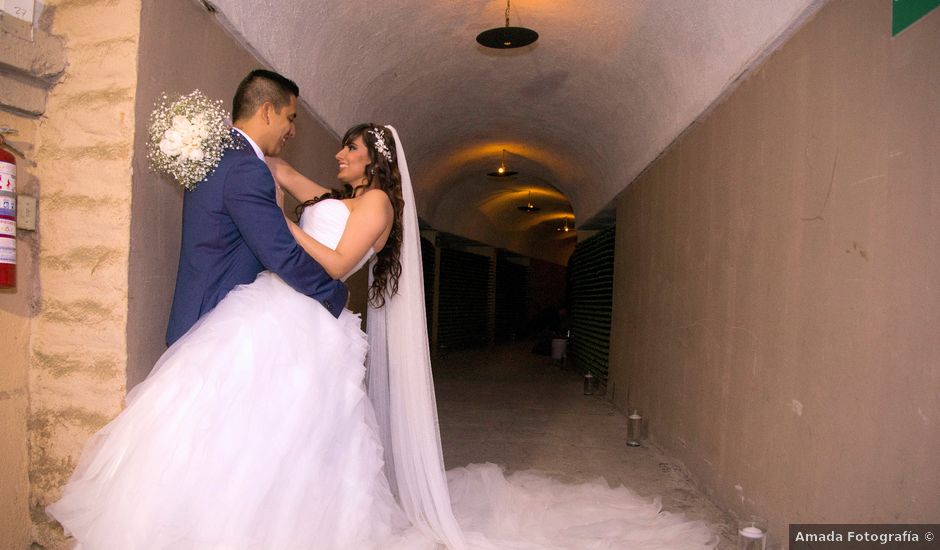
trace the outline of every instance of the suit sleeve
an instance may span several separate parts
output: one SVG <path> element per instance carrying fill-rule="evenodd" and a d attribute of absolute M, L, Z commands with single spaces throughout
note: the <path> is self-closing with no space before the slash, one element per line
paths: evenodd
<path fill-rule="evenodd" d="M 321 302 L 334 316 L 338 317 L 346 303 L 348 291 L 343 282 L 332 279 L 320 265 L 302 250 L 291 234 L 283 215 L 275 200 L 275 186 L 273 178 L 264 163 L 253 157 L 242 160 L 230 171 L 225 183 L 224 196 L 224 205 L 245 242 L 265 268 L 277 274 L 294 289 Z"/>

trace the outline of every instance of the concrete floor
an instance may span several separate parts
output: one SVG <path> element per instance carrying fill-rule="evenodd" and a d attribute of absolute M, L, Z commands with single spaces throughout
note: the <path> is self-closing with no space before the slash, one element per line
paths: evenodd
<path fill-rule="evenodd" d="M 697 489 L 681 464 L 646 444 L 637 448 L 625 446 L 627 418 L 603 397 L 583 395 L 583 380 L 578 372 L 557 368 L 550 358 L 530 353 L 532 342 L 518 342 L 480 350 L 453 351 L 434 359 L 435 380 L 445 465 L 448 469 L 470 463 L 491 462 L 503 465 L 508 471 L 537 469 L 564 481 L 578 482 L 604 477 L 611 486 L 624 485 L 641 496 L 662 498 L 663 509 L 707 522 L 721 538 L 719 549 L 735 548 L 735 521 L 713 504 Z"/>

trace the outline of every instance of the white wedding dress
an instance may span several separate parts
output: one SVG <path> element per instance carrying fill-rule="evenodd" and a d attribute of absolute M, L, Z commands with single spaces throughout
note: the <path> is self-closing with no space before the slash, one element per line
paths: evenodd
<path fill-rule="evenodd" d="M 435 512 L 414 512 L 415 505 L 398 504 L 428 497 L 411 495 L 400 474 L 392 493 L 378 423 L 364 384 L 367 343 L 358 315 L 346 310 L 336 320 L 322 305 L 295 291 L 271 272 L 263 272 L 253 283 L 236 288 L 161 357 L 150 376 L 128 394 L 124 411 L 90 440 L 60 500 L 46 509 L 85 550 L 244 550 L 435 549 L 443 539 L 452 548 L 518 550 L 583 549 L 713 549 L 716 540 L 706 525 L 660 511 L 658 503 L 638 497 L 625 488 L 612 489 L 602 482 L 570 486 L 529 471 L 506 476 L 497 465 L 485 464 L 450 470 Z M 325 200 L 305 210 L 301 223 L 304 230 L 323 243 L 335 248 L 350 212 L 340 200 Z M 416 469 L 419 484 L 444 472 L 432 465 Z"/>
<path fill-rule="evenodd" d="M 368 345 L 357 315 L 345 309 L 337 320 L 317 302 L 295 291 L 272 272 L 262 272 L 253 283 L 235 288 L 160 358 L 149 377 L 128 394 L 124 411 L 90 440 L 61 500 L 47 509 L 86 550 L 185 549 L 263 549 L 360 548 L 389 534 L 394 524 L 405 521 L 393 500 L 383 470 L 383 448 L 377 437 L 373 412 L 364 388 L 364 362 Z M 335 248 L 350 212 L 342 201 L 328 199 L 306 210 L 301 226 L 316 239 Z"/>

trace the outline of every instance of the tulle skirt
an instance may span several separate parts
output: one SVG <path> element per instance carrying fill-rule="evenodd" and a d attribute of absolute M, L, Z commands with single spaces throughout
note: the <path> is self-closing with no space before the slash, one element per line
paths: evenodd
<path fill-rule="evenodd" d="M 251 284 L 236 288 L 161 357 L 149 377 L 128 394 L 124 412 L 90 439 L 60 500 L 46 509 L 85 550 L 252 550 L 275 549 L 335 550 L 346 549 L 418 550 L 438 548 L 434 539 L 411 528 L 393 497 L 383 470 L 383 454 L 372 407 L 364 389 L 364 360 L 368 345 L 357 315 L 345 310 L 337 320 L 316 302 L 294 291 L 274 274 L 264 272 Z M 714 547 L 716 541 L 706 525 L 660 511 L 659 502 L 640 498 L 624 488 L 611 489 L 602 481 L 572 486 L 529 471 L 506 476 L 497 465 L 485 464 L 450 470 L 448 480 L 456 518 L 467 535 L 468 548 L 517 550 L 584 549 L 697 549 Z"/>
<path fill-rule="evenodd" d="M 274 274 L 264 272 L 251 284 L 236 288 L 161 357 L 148 378 L 128 394 L 124 411 L 90 440 L 61 499 L 46 510 L 87 549 L 180 549 L 355 548 L 359 542 L 379 540 L 390 532 L 397 509 L 382 471 L 383 455 L 363 381 L 367 343 L 357 315 L 345 310 L 337 320 L 318 303 L 294 291 Z"/>
<path fill-rule="evenodd" d="M 469 549 L 530 550 L 698 550 L 717 547 L 718 539 L 704 522 L 687 520 L 683 515 L 662 511 L 660 500 L 640 497 L 625 487 L 611 488 L 603 478 L 585 483 L 565 483 L 535 471 L 520 471 L 506 475 L 498 465 L 486 463 L 448 470 L 448 484 L 456 518 L 467 535 Z"/>

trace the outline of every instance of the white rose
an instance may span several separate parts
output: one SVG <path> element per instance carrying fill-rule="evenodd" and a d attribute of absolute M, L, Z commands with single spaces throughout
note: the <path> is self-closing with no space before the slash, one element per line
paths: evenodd
<path fill-rule="evenodd" d="M 195 137 L 192 126 L 186 128 L 179 131 L 180 136 L 182 143 L 186 144 L 190 144 L 194 142 Z"/>
<path fill-rule="evenodd" d="M 172 128 L 177 131 L 183 133 L 189 130 L 192 125 L 188 119 L 184 116 L 180 115 L 175 115 L 172 120 Z"/>
<path fill-rule="evenodd" d="M 177 139 L 173 139 L 173 137 L 166 135 L 170 132 L 167 132 L 159 145 L 160 150 L 166 155 L 172 157 L 179 155 L 183 145 L 176 135 Z"/>
<path fill-rule="evenodd" d="M 204 154 L 201 148 L 194 148 L 189 152 L 188 157 L 191 161 L 196 162 L 201 162 L 204 158 Z"/>
<path fill-rule="evenodd" d="M 183 139 L 181 133 L 172 129 L 169 129 L 164 132 L 164 139 L 177 143 L 182 143 Z"/>

